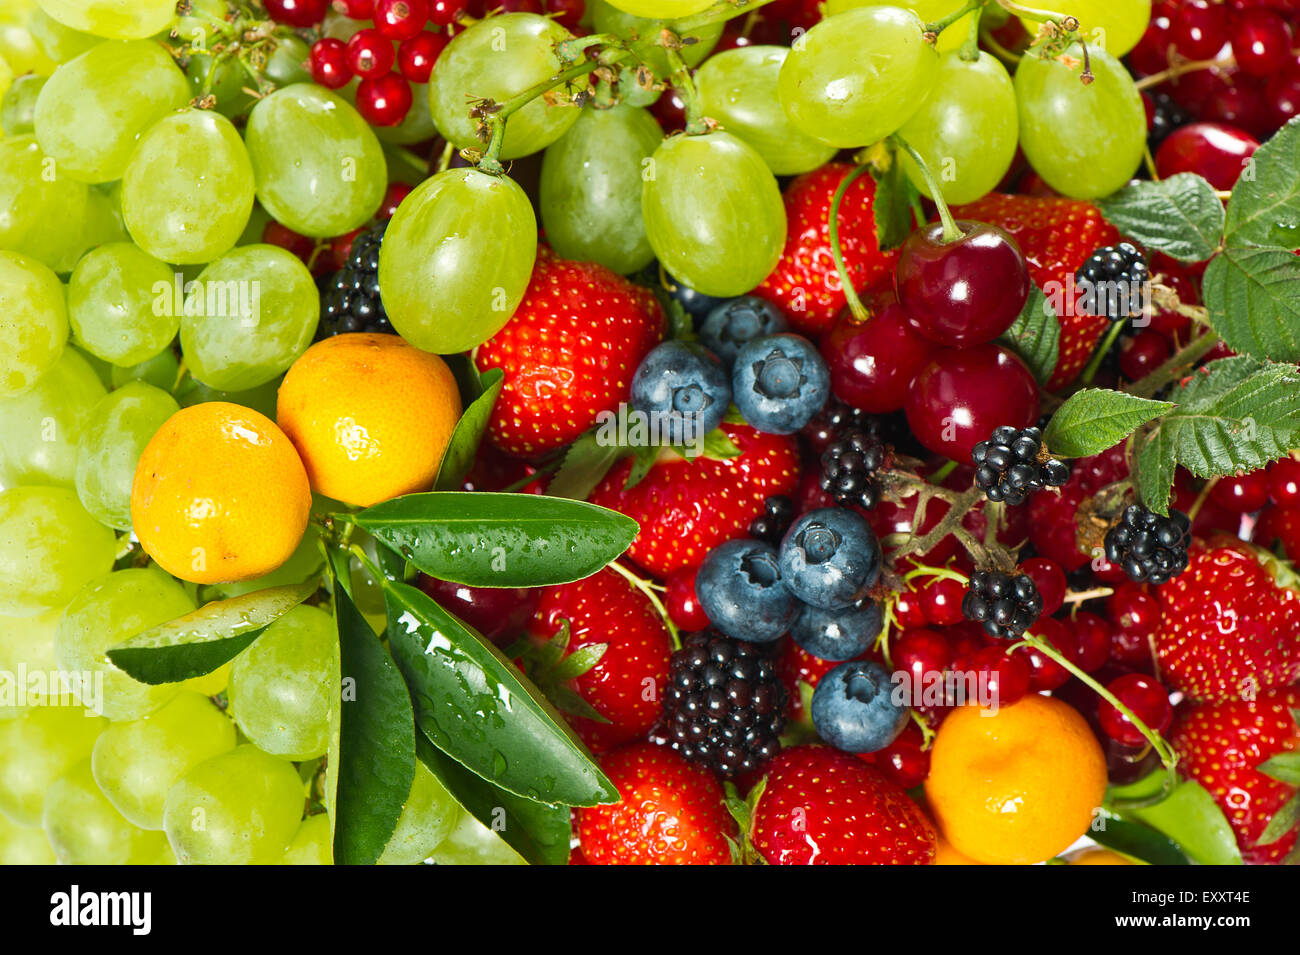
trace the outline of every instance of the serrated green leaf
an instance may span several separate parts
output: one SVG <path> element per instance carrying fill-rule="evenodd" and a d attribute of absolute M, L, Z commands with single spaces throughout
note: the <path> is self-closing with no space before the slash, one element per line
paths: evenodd
<path fill-rule="evenodd" d="M 1138 474 L 1138 492 L 1142 502 L 1150 509 L 1161 515 L 1167 515 L 1176 471 L 1176 460 L 1170 433 L 1158 430 L 1142 446 L 1137 454 Z"/>
<path fill-rule="evenodd" d="M 585 500 L 605 476 L 616 461 L 629 452 L 616 443 L 602 440 L 598 431 L 590 431 L 575 440 L 566 451 L 560 467 L 547 486 L 547 493 L 552 496 L 577 500 Z"/>
<path fill-rule="evenodd" d="M 1276 755 L 1258 766 L 1259 771 L 1279 781 L 1295 786 L 1300 786 L 1300 752 L 1293 751 Z"/>
<path fill-rule="evenodd" d="M 1190 865 L 1189 860 L 1174 841 L 1147 826 L 1112 815 L 1105 815 L 1087 832 L 1088 836 L 1101 845 L 1154 865 Z"/>
<path fill-rule="evenodd" d="M 1036 284 L 1031 287 L 1029 296 L 1020 315 L 1009 329 L 1000 337 L 999 342 L 1012 350 L 1024 361 L 1040 384 L 1045 384 L 1051 377 L 1057 365 L 1059 353 L 1060 323 L 1050 302 L 1040 288 Z"/>
<path fill-rule="evenodd" d="M 1227 249 L 1210 263 L 1203 280 L 1203 292 L 1211 326 L 1233 350 L 1241 354 L 1278 361 L 1300 361 L 1300 259 L 1289 250 L 1261 249 Z"/>
<path fill-rule="evenodd" d="M 134 679 L 150 685 L 179 682 L 209 673 L 235 657 L 254 641 L 271 622 L 312 595 L 320 584 L 314 579 L 305 583 L 270 588 L 207 604 L 190 613 L 141 633 L 107 652 L 110 661 Z"/>
<path fill-rule="evenodd" d="M 455 490 L 461 487 L 465 476 L 472 468 L 477 451 L 487 427 L 494 406 L 503 386 L 504 374 L 500 369 L 491 369 L 481 376 L 480 383 L 483 392 L 465 409 L 456 425 L 442 459 L 434 485 L 436 490 Z"/>
<path fill-rule="evenodd" d="M 1269 845 L 1276 842 L 1293 829 L 1300 824 L 1300 793 L 1297 793 L 1276 812 L 1257 841 L 1257 846 Z"/>
<path fill-rule="evenodd" d="M 1175 406 L 1171 402 L 1146 399 L 1107 389 L 1085 389 L 1075 393 L 1055 412 L 1044 433 L 1044 443 L 1054 454 L 1065 457 L 1083 457 L 1100 453 L 1124 439 L 1139 427 L 1170 411 Z"/>
<path fill-rule="evenodd" d="M 1229 247 L 1258 246 L 1291 249 L 1300 248 L 1300 120 L 1293 119 L 1257 150 L 1243 168 L 1249 168 L 1251 175 L 1245 175 L 1234 185 L 1226 216 L 1226 240 Z"/>
<path fill-rule="evenodd" d="M 878 177 L 873 170 L 872 174 L 876 181 L 876 189 L 873 201 L 873 215 L 878 244 L 882 251 L 889 251 L 901 245 L 913 231 L 912 201 L 919 194 L 905 173 L 902 163 L 895 157 L 888 170 Z"/>
<path fill-rule="evenodd" d="M 1200 262 L 1210 258 L 1221 243 L 1225 219 L 1224 208 L 1213 187 L 1202 177 L 1191 173 L 1180 173 L 1163 180 L 1135 182 L 1109 197 L 1096 200 L 1103 215 L 1125 235 L 1134 239 L 1150 250 L 1158 250 L 1183 262 Z"/>

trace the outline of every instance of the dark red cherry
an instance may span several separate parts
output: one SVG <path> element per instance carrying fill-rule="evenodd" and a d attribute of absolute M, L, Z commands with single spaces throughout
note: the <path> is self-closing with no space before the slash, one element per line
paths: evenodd
<path fill-rule="evenodd" d="M 1290 27 L 1282 16 L 1272 10 L 1256 8 L 1242 11 L 1235 16 L 1231 36 L 1232 49 L 1237 64 L 1243 72 L 1259 77 L 1267 78 L 1285 67 L 1291 57 L 1292 36 Z"/>
<path fill-rule="evenodd" d="M 537 607 L 539 593 L 536 589 L 514 588 L 486 588 L 470 587 L 421 574 L 417 582 L 419 587 L 445 609 L 473 627 L 488 640 L 504 645 L 523 634 Z"/>
<path fill-rule="evenodd" d="M 860 323 L 847 308 L 820 342 L 820 350 L 828 365 L 833 393 L 843 401 L 868 413 L 880 414 L 898 411 L 904 406 L 908 385 L 936 350 L 934 344 L 914 331 L 891 290 L 870 296 L 864 301 L 872 318 Z"/>
<path fill-rule="evenodd" d="M 1202 60 L 1214 57 L 1224 44 L 1228 25 L 1228 6 L 1213 0 L 1187 0 L 1173 19 L 1172 30 L 1173 40 L 1180 53 L 1192 60 Z"/>
<path fill-rule="evenodd" d="M 1150 329 L 1145 329 L 1137 333 L 1125 342 L 1121 349 L 1119 361 L 1121 371 L 1130 381 L 1138 381 L 1157 369 L 1170 357 L 1171 351 L 1168 339 L 1157 331 Z"/>
<path fill-rule="evenodd" d="M 1190 172 L 1203 176 L 1217 189 L 1230 190 L 1241 175 L 1245 163 L 1261 145 L 1256 138 L 1236 127 L 1215 123 L 1193 123 L 1175 130 L 1162 143 L 1156 155 L 1157 170 L 1163 179 L 1181 172 Z"/>

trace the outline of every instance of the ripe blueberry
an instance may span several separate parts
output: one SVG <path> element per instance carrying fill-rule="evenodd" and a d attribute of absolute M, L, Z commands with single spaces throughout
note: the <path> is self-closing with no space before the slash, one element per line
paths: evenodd
<path fill-rule="evenodd" d="M 747 422 L 760 431 L 779 434 L 789 434 L 799 431 L 821 411 L 829 396 L 829 373 L 825 362 L 812 343 L 803 337 L 791 334 L 778 334 L 755 339 L 741 348 L 732 371 L 732 388 L 734 401 Z"/>
<path fill-rule="evenodd" d="M 797 601 L 783 581 L 776 552 L 769 544 L 749 539 L 728 541 L 713 549 L 699 568 L 696 578 L 696 592 L 702 607 L 716 628 L 733 638 L 758 643 L 773 642 L 784 634 L 798 607 Z"/>
<path fill-rule="evenodd" d="M 865 520 L 855 512 L 841 508 L 821 508 L 805 514 L 792 525 L 782 542 L 780 553 L 780 572 L 786 585 L 801 601 L 823 610 L 833 610 L 847 608 L 862 598 L 878 579 L 881 568 L 881 549 L 875 534 Z"/>
<path fill-rule="evenodd" d="M 875 752 L 887 746 L 899 737 L 907 722 L 908 709 L 894 701 L 892 675 L 881 665 L 873 661 L 849 661 L 834 668 L 819 681 L 813 696 L 811 711 L 814 728 L 824 741 L 839 749 L 853 753 Z"/>

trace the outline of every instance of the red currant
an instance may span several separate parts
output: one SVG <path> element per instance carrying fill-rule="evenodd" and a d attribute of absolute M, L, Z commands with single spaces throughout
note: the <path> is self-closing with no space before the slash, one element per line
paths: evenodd
<path fill-rule="evenodd" d="M 528 13 L 539 14 L 543 13 L 541 0 L 494 0 L 491 7 L 503 13 Z"/>
<path fill-rule="evenodd" d="M 1180 53 L 1193 60 L 1201 60 L 1213 58 L 1223 46 L 1227 28 L 1227 6 L 1212 0 L 1186 0 L 1173 21 L 1172 32 L 1174 42 Z"/>
<path fill-rule="evenodd" d="M 1172 710 L 1166 690 L 1153 678 L 1140 674 L 1126 674 L 1108 684 L 1107 689 L 1143 723 L 1152 731 L 1163 734 L 1172 721 Z M 1101 699 L 1098 710 L 1098 717 L 1103 730 L 1112 740 L 1130 746 L 1138 746 L 1146 743 L 1146 738 L 1131 720 L 1107 700 Z"/>
<path fill-rule="evenodd" d="M 1275 544 L 1280 545 L 1282 553 L 1294 563 L 1300 560 L 1300 508 L 1291 507 L 1285 508 L 1270 504 L 1259 515 L 1253 530 L 1253 541 L 1264 547 L 1272 548 Z"/>
<path fill-rule="evenodd" d="M 1029 688 L 1036 692 L 1055 690 L 1070 680 L 1070 672 L 1055 660 L 1030 645 L 1016 651 L 1028 666 L 1030 673 Z M 1077 647 L 1073 633 L 1063 622 L 1055 618 L 1048 617 L 1039 619 L 1029 631 L 1044 640 L 1067 660 L 1074 663 L 1078 656 Z"/>
<path fill-rule="evenodd" d="M 995 643 L 992 638 L 987 636 L 980 625 L 970 621 L 964 621 L 959 624 L 944 628 L 942 634 L 950 649 L 953 660 L 971 657 L 980 650 Z"/>
<path fill-rule="evenodd" d="M 585 0 L 546 0 L 546 12 L 559 22 L 569 28 L 579 25 L 586 11 Z"/>
<path fill-rule="evenodd" d="M 1137 381 L 1147 376 L 1158 368 L 1170 357 L 1171 351 L 1168 340 L 1160 333 L 1151 329 L 1144 329 L 1125 341 L 1121 348 L 1119 362 L 1121 373 L 1131 381 Z"/>
<path fill-rule="evenodd" d="M 1257 512 L 1269 501 L 1269 477 L 1266 471 L 1261 469 L 1247 474 L 1220 478 L 1210 491 L 1210 497 L 1217 503 L 1226 509 L 1239 514 Z"/>
<path fill-rule="evenodd" d="M 1042 617 L 1052 616 L 1063 604 L 1068 587 L 1065 574 L 1059 564 L 1047 558 L 1035 557 L 1021 562 L 1018 568 L 1020 572 L 1028 575 L 1034 582 L 1043 601 Z"/>
<path fill-rule="evenodd" d="M 666 135 L 683 130 L 686 122 L 686 110 L 684 101 L 679 93 L 674 89 L 668 88 L 649 108 Z"/>
<path fill-rule="evenodd" d="M 445 35 L 423 31 L 415 36 L 403 41 L 398 48 L 397 55 L 398 69 L 405 78 L 416 84 L 427 83 L 437 59 L 449 41 Z"/>
<path fill-rule="evenodd" d="M 1257 8 L 1244 11 L 1236 16 L 1231 35 L 1232 50 L 1237 64 L 1243 72 L 1260 77 L 1269 77 L 1284 67 L 1290 59 L 1292 35 L 1290 27 L 1282 16 L 1271 10 Z"/>
<path fill-rule="evenodd" d="M 874 765 L 888 778 L 904 789 L 911 789 L 922 784 L 928 776 L 930 764 L 930 752 L 923 748 L 923 736 L 914 722 L 909 722 L 900 735 L 888 746 L 874 753 Z"/>
<path fill-rule="evenodd" d="M 932 581 L 920 591 L 921 607 L 927 618 L 929 623 L 944 626 L 956 624 L 964 619 L 961 608 L 961 604 L 967 589 L 957 580 L 948 578 L 939 578 Z"/>
<path fill-rule="evenodd" d="M 343 41 L 332 38 L 325 38 L 316 42 L 311 48 L 309 56 L 309 66 L 313 81 L 329 89 L 338 89 L 346 85 L 354 76 L 348 64 L 346 45 Z"/>
<path fill-rule="evenodd" d="M 869 413 L 879 414 L 896 412 L 903 407 L 910 382 L 936 351 L 935 345 L 914 330 L 891 290 L 871 295 L 864 301 L 872 317 L 866 323 L 859 322 L 848 309 L 844 310 L 821 342 L 821 352 L 828 365 L 833 392 L 842 400 Z"/>
<path fill-rule="evenodd" d="M 913 685 L 923 687 L 926 681 L 934 679 L 936 674 L 942 674 L 952 663 L 952 652 L 947 640 L 933 629 L 914 629 L 903 632 L 892 647 L 892 658 L 896 671 L 908 674 Z"/>
<path fill-rule="evenodd" d="M 1269 496 L 1274 503 L 1281 507 L 1295 507 L 1300 504 L 1300 462 L 1292 458 L 1283 458 L 1270 465 L 1267 472 L 1269 484 Z"/>
<path fill-rule="evenodd" d="M 899 593 L 894 606 L 894 613 L 900 627 L 905 630 L 924 627 L 930 622 L 922 606 L 919 592 L 910 588 L 904 590 Z"/>
<path fill-rule="evenodd" d="M 1107 613 L 1113 626 L 1111 633 L 1111 659 L 1121 665 L 1137 667 L 1151 666 L 1151 640 L 1159 629 L 1161 613 L 1158 601 L 1135 584 L 1127 582 L 1118 585 L 1112 595 L 1107 598 Z"/>
<path fill-rule="evenodd" d="M 540 594 L 536 589 L 514 588 L 478 588 L 433 578 L 421 573 L 417 581 L 419 587 L 446 609 L 468 623 L 488 639 L 499 645 L 507 645 L 523 634 L 536 609 Z"/>
<path fill-rule="evenodd" d="M 1010 706 L 1022 699 L 1030 690 L 1031 674 L 1029 665 L 1025 658 L 1014 653 L 1008 654 L 1003 646 L 984 647 L 968 658 L 967 672 L 976 674 L 977 692 L 996 703 L 997 706 Z M 985 681 L 984 687 L 978 687 L 979 680 Z"/>
<path fill-rule="evenodd" d="M 390 72 L 395 62 L 395 55 L 392 42 L 373 28 L 366 28 L 359 31 L 348 40 L 346 47 L 348 65 L 352 72 L 358 76 L 366 79 L 383 76 Z"/>
<path fill-rule="evenodd" d="M 309 261 L 315 248 L 315 240 L 302 235 L 275 221 L 269 221 L 262 231 L 262 242 L 282 248 L 292 253 L 305 263 Z"/>
<path fill-rule="evenodd" d="M 670 574 L 666 581 L 664 601 L 668 616 L 679 629 L 685 632 L 694 632 L 704 630 L 711 626 L 711 622 L 701 605 L 695 591 L 696 568 L 684 568 Z"/>
<path fill-rule="evenodd" d="M 1211 123 L 1194 123 L 1175 130 L 1162 143 L 1156 155 L 1157 170 L 1163 179 L 1181 172 L 1191 172 L 1203 176 L 1217 189 L 1227 190 L 1232 188 L 1240 176 L 1247 161 L 1259 147 L 1259 141 L 1242 130 L 1229 126 Z"/>
<path fill-rule="evenodd" d="M 375 0 L 373 18 L 375 28 L 388 39 L 400 41 L 414 36 L 422 30 L 428 21 L 428 11 L 427 0 Z"/>
<path fill-rule="evenodd" d="M 356 20 L 368 20 L 372 18 L 374 7 L 374 0 L 333 0 L 334 9 L 348 18 Z"/>
<path fill-rule="evenodd" d="M 377 78 L 362 80 L 358 86 L 356 95 L 357 109 L 367 121 L 376 126 L 394 126 L 401 123 L 412 105 L 413 96 L 409 83 L 398 74 L 390 73 Z"/>
<path fill-rule="evenodd" d="M 271 18 L 277 22 L 297 27 L 310 27 L 320 22 L 325 16 L 329 8 L 328 0 L 265 0 L 265 7 Z"/>
<path fill-rule="evenodd" d="M 428 7 L 429 21 L 436 25 L 444 27 L 454 23 L 459 16 L 466 11 L 468 5 L 467 0 L 430 0 Z"/>
<path fill-rule="evenodd" d="M 1069 624 L 1074 634 L 1077 650 L 1077 664 L 1083 671 L 1091 673 L 1105 665 L 1110 654 L 1112 628 L 1102 617 L 1086 612 L 1080 612 L 1071 619 Z"/>
<path fill-rule="evenodd" d="M 331 239 L 328 248 L 329 256 L 321 256 L 321 261 L 328 257 L 329 261 L 326 265 L 326 271 L 335 271 L 344 268 L 351 253 L 351 246 L 356 237 L 366 230 L 360 228 Z"/>

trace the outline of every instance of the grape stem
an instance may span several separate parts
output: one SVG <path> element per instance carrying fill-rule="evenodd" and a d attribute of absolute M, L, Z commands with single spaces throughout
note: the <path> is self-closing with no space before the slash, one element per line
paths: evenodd
<path fill-rule="evenodd" d="M 941 241 L 946 244 L 962 238 L 964 234 L 954 219 L 943 196 L 939 183 L 934 174 L 918 151 L 895 133 L 891 138 L 902 149 L 907 152 L 919 169 L 930 191 L 932 200 L 938 209 L 943 228 Z"/>
<path fill-rule="evenodd" d="M 981 10 L 990 0 L 969 0 L 961 8 L 935 21 L 924 24 L 924 32 L 928 35 L 937 35 L 967 14 Z M 974 18 L 978 21 L 978 15 Z"/>
<path fill-rule="evenodd" d="M 697 92 L 689 69 L 676 46 L 670 42 L 664 44 L 664 50 L 671 69 L 672 87 L 678 91 L 685 105 L 686 124 L 685 129 L 688 136 L 709 132 L 709 124 L 702 115 Z"/>
<path fill-rule="evenodd" d="M 999 6 L 1018 17 L 1030 19 L 1040 22 L 1047 22 L 1060 23 L 1063 19 L 1070 19 L 1061 13 L 1042 10 L 1026 6 L 1012 0 L 996 0 Z"/>
<path fill-rule="evenodd" d="M 1106 355 L 1123 330 L 1125 325 L 1123 321 L 1111 322 L 1110 327 L 1095 349 L 1081 376 L 1081 382 L 1085 387 L 1091 384 Z"/>
<path fill-rule="evenodd" d="M 850 186 L 864 173 L 870 168 L 867 163 L 858 166 L 845 176 L 835 192 L 829 211 L 829 237 L 833 259 L 838 278 L 845 294 L 847 304 L 854 318 L 861 324 L 870 320 L 870 314 L 861 300 L 847 271 L 842 252 L 839 234 L 839 213 L 843 198 Z"/>
<path fill-rule="evenodd" d="M 961 60 L 968 62 L 975 62 L 979 60 L 980 54 L 979 44 L 980 36 L 980 26 L 985 4 L 981 3 L 973 13 L 967 37 L 958 53 Z"/>

